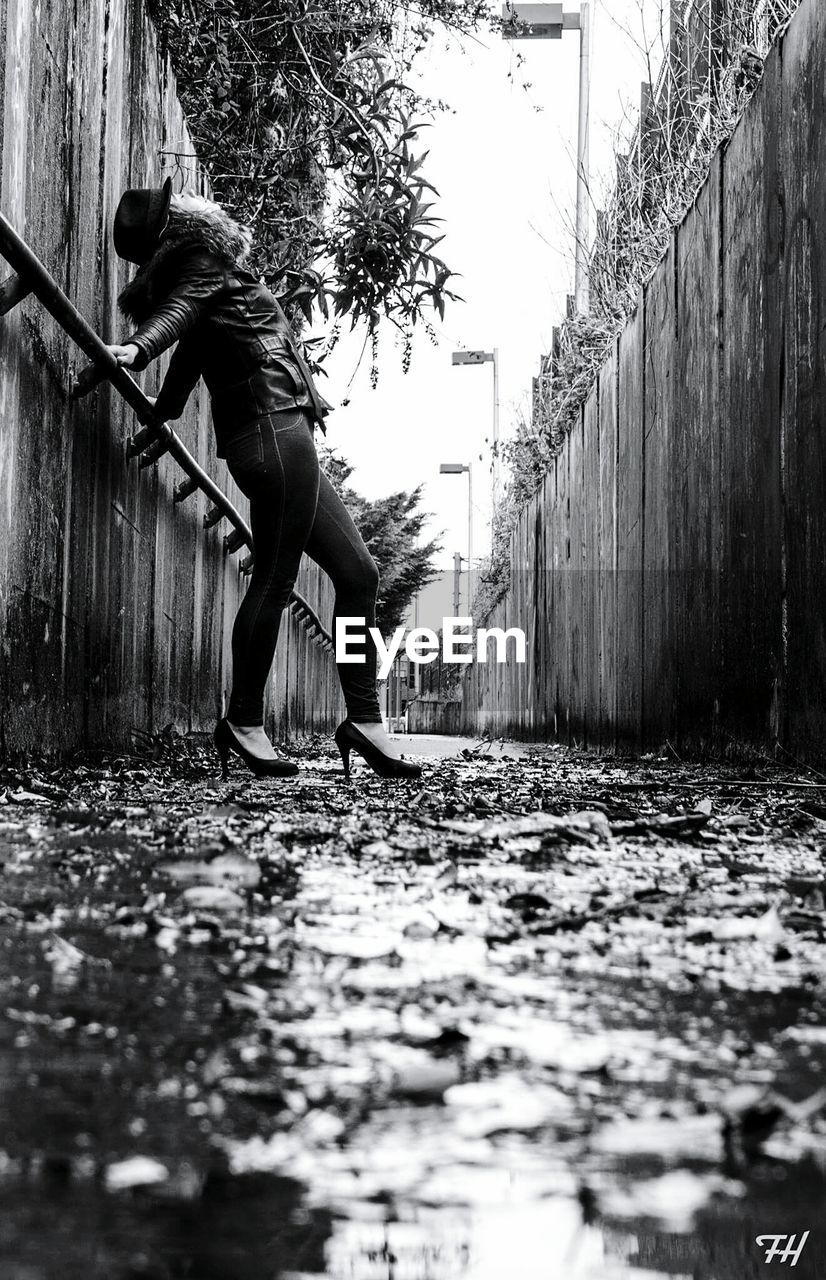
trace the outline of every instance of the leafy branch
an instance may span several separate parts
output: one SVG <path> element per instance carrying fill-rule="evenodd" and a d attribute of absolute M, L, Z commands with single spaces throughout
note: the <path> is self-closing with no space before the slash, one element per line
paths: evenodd
<path fill-rule="evenodd" d="M 411 150 L 434 108 L 406 83 L 407 74 L 439 25 L 468 36 L 488 18 L 482 0 L 273 0 L 147 0 L 165 53 L 169 55 L 197 154 L 209 174 L 216 198 L 255 229 L 256 267 L 290 310 L 311 322 L 315 311 L 365 325 L 372 339 L 383 320 L 389 320 L 409 337 L 412 326 L 432 312 L 443 316 L 446 303 L 458 297 L 451 287 L 454 273 L 435 252 L 441 238 L 430 194 L 438 195 L 421 170 L 427 156 Z M 182 181 L 193 181 L 196 158 L 182 149 L 174 153 Z"/>

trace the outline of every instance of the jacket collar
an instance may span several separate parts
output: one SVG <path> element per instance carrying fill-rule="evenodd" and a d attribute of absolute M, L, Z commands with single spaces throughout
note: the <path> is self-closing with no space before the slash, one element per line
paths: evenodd
<path fill-rule="evenodd" d="M 181 253 L 194 248 L 205 248 L 228 266 L 240 266 L 248 256 L 251 244 L 250 230 L 236 221 L 217 205 L 210 205 L 207 209 L 174 213 L 165 236 L 158 248 L 120 293 L 118 300 L 120 310 L 132 323 L 142 323 L 152 312 L 165 293 L 170 266 Z"/>

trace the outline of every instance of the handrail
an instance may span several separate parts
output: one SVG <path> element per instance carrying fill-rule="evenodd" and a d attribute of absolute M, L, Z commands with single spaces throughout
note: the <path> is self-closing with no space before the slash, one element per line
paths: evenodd
<path fill-rule="evenodd" d="M 187 493 L 200 489 L 206 494 L 219 514 L 212 517 L 211 524 L 225 517 L 237 531 L 225 538 L 225 545 L 231 541 L 233 551 L 245 545 L 252 551 L 251 530 L 235 506 L 199 464 L 170 425 L 156 419 L 151 402 L 124 367 L 119 365 L 106 346 L 37 257 L 4 216 L 0 212 L 0 252 L 17 273 L 20 281 L 10 280 L 0 287 L 0 316 L 31 292 L 88 357 L 106 380 L 110 381 L 133 410 L 146 431 L 134 437 L 133 456 L 144 452 L 148 444 L 153 452 L 146 459 L 153 462 L 165 452 L 170 454 L 194 484 L 185 487 Z M 332 649 L 332 638 L 312 607 L 298 591 L 292 590 L 290 608 L 305 628 L 325 648 Z M 92 380 L 88 376 L 83 379 L 83 390 L 91 390 Z"/>

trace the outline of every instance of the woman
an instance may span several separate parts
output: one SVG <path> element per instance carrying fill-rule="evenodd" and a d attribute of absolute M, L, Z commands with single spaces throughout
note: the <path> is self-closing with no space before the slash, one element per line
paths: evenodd
<path fill-rule="evenodd" d="M 155 409 L 160 421 L 177 418 L 201 375 L 210 393 L 217 451 L 249 503 L 255 562 L 249 586 L 235 620 L 232 638 L 233 680 L 227 715 L 216 725 L 215 742 L 226 778 L 229 752 L 237 753 L 258 776 L 284 776 L 298 772 L 295 765 L 278 757 L 263 729 L 264 693 L 274 654 L 282 611 L 288 601 L 304 551 L 331 577 L 335 590 L 335 615 L 366 618 L 366 628 L 374 626 L 378 570 L 343 503 L 319 468 L 312 432 L 330 406 L 321 397 L 274 295 L 245 267 L 252 234 L 213 202 L 196 195 L 173 195 L 169 178 L 161 189 L 129 189 L 122 197 L 114 219 L 114 244 L 118 256 L 140 267 L 119 298 L 121 309 L 138 328 L 121 344 L 108 347 L 120 364 L 138 372 L 177 342 Z M 403 760 L 384 732 L 376 692 L 376 649 L 366 630 L 363 639 L 364 662 L 337 666 L 348 714 L 334 734 L 348 779 L 350 751 L 357 751 L 382 777 L 419 777 L 420 767 Z"/>

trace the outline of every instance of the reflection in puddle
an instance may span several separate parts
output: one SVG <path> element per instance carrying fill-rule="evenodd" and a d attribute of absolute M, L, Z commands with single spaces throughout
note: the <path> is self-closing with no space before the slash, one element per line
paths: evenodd
<path fill-rule="evenodd" d="M 821 836 L 801 855 L 799 831 L 755 870 L 751 843 L 743 862 L 726 825 L 702 845 L 624 840 L 603 832 L 602 844 L 550 845 L 523 833 L 524 822 L 553 828 L 556 783 L 546 768 L 465 764 L 424 814 L 394 813 L 380 791 L 310 801 L 296 791 L 279 812 L 204 804 L 187 784 L 172 807 L 165 795 L 156 815 L 119 804 L 109 831 L 79 830 L 75 822 L 22 826 L 4 887 L 5 1018 L 0 1019 L 0 1125 L 8 1158 L 0 1158 L 0 1280 L 689 1280 L 754 1280 L 765 1273 L 756 1235 L 812 1230 L 794 1280 L 824 1280 L 826 1263 L 817 1230 L 823 1212 L 826 1141 L 822 913 L 786 906 L 786 941 L 754 934 L 783 878 L 805 873 L 821 894 Z M 511 804 L 491 842 L 463 807 L 471 782 L 485 808 Z M 728 888 L 731 867 L 754 880 L 752 900 Z M 467 821 L 439 825 L 447 800 Z"/>
<path fill-rule="evenodd" d="M 626 1265 L 627 1258 L 637 1251 L 636 1239 L 613 1240 L 610 1257 L 605 1236 L 598 1228 L 583 1226 L 579 1204 L 561 1196 L 532 1204 L 518 1203 L 487 1207 L 484 1212 L 454 1213 L 447 1222 L 443 1213 L 420 1214 L 415 1222 L 349 1222 L 337 1228 L 327 1246 L 327 1275 L 330 1280 L 502 1280 L 509 1276 L 524 1280 L 643 1280 L 666 1280 L 663 1274 Z M 672 1273 L 668 1280 L 681 1280 Z"/>

